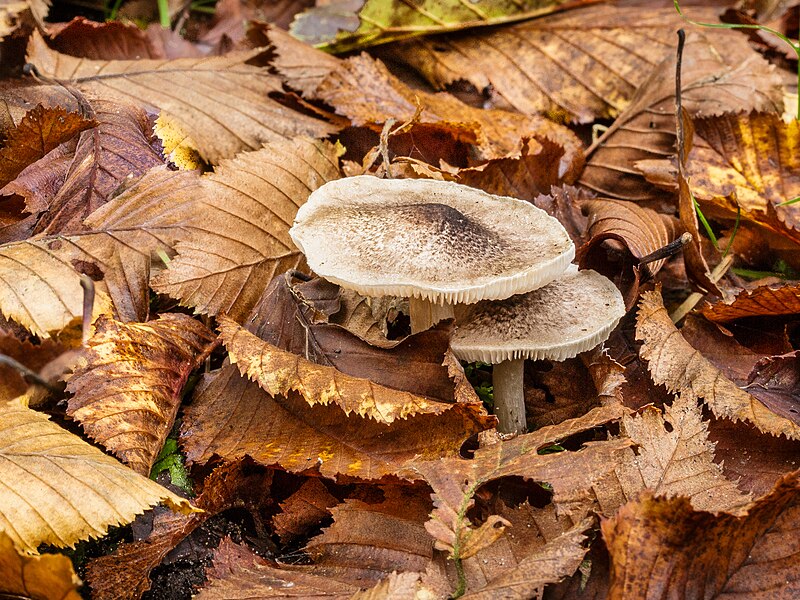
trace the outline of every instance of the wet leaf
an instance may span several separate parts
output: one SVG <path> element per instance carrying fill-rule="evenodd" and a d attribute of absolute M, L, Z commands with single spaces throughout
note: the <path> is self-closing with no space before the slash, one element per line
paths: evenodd
<path fill-rule="evenodd" d="M 616 516 L 602 523 L 602 531 L 612 559 L 610 598 L 675 597 L 690 599 L 739 595 L 751 598 L 793 598 L 800 589 L 795 563 L 798 547 L 796 532 L 800 515 L 800 489 L 795 472 L 784 477 L 769 494 L 751 504 L 745 516 L 717 515 L 695 510 L 686 498 L 660 499 L 647 494 L 640 501 L 625 505 Z"/>
<path fill-rule="evenodd" d="M 333 131 L 332 127 L 323 122 L 290 110 L 269 98 L 270 93 L 281 92 L 280 79 L 262 68 L 247 63 L 261 54 L 262 50 L 230 53 L 222 57 L 177 59 L 169 61 L 149 60 L 121 61 L 100 61 L 73 57 L 50 50 L 39 35 L 34 32 L 28 51 L 28 59 L 45 75 L 69 81 L 84 93 L 148 106 L 162 111 L 177 119 L 196 142 L 203 158 L 215 164 L 244 150 L 256 150 L 266 143 L 301 135 L 324 136 Z M 182 90 L 178 95 L 171 92 L 177 89 Z"/>
<path fill-rule="evenodd" d="M 367 46 L 415 36 L 480 26 L 487 26 L 534 17 L 554 11 L 565 0 L 524 0 L 520 2 L 511 2 L 507 0 L 485 0 L 478 5 L 470 5 L 454 0 L 439 1 L 419 0 L 412 2 L 398 2 L 391 0 L 367 0 L 355 10 L 338 5 L 314 7 L 298 15 L 292 24 L 291 31 L 295 37 L 331 52 L 343 52 Z"/>
<path fill-rule="evenodd" d="M 645 181 L 636 169 L 636 162 L 669 157 L 675 154 L 675 56 L 664 60 L 640 87 L 625 110 L 587 152 L 588 163 L 579 183 L 601 195 L 630 201 L 663 200 L 664 194 Z M 772 67 L 748 46 L 746 38 L 735 32 L 694 34 L 689 35 L 684 52 L 682 72 L 682 104 L 692 118 L 717 115 L 727 112 L 757 110 L 781 112 L 782 102 L 780 78 Z"/>
<path fill-rule="evenodd" d="M 189 514 L 193 509 L 188 502 L 128 468 L 49 420 L 47 416 L 33 411 L 17 400 L 0 405 L 0 426 L 2 430 L 0 453 L 0 475 L 5 487 L 0 508 L 0 530 L 7 532 L 17 547 L 32 553 L 43 543 L 59 547 L 72 546 L 80 540 L 104 536 L 109 526 L 125 524 L 154 504 L 164 501 L 174 510 Z"/>
<path fill-rule="evenodd" d="M 67 413 L 82 425 L 87 434 L 108 449 L 138 473 L 147 476 L 173 425 L 180 403 L 182 390 L 189 375 L 210 352 L 215 336 L 200 322 L 182 314 L 162 314 L 156 322 L 125 324 L 103 317 L 95 323 L 95 333 L 89 340 L 68 382 L 67 391 L 75 395 L 70 399 Z"/>
<path fill-rule="evenodd" d="M 784 435 L 790 439 L 800 439 L 800 427 L 795 420 L 776 414 L 755 397 L 737 386 L 688 343 L 680 334 L 669 317 L 658 292 L 647 292 L 642 296 L 637 321 L 637 339 L 645 341 L 639 353 L 649 362 L 648 368 L 655 383 L 666 386 L 669 391 L 703 399 L 716 416 L 752 423 L 762 431 L 774 435 Z"/>
<path fill-rule="evenodd" d="M 28 598 L 32 600 L 80 600 L 81 596 L 78 591 L 80 580 L 75 573 L 68 557 L 60 554 L 47 554 L 40 556 L 31 556 L 20 552 L 15 548 L 11 536 L 0 530 L 0 593 L 10 598 Z"/>
<path fill-rule="evenodd" d="M 338 160 L 340 146 L 296 137 L 294 141 L 273 143 L 258 151 L 241 154 L 234 159 L 223 161 L 214 173 L 203 177 L 194 198 L 189 225 L 193 230 L 190 235 L 183 235 L 175 247 L 178 253 L 166 269 L 153 278 L 152 286 L 157 291 L 177 298 L 200 313 L 214 314 L 225 312 L 233 319 L 244 319 L 275 275 L 300 265 L 303 259 L 288 234 L 296 212 L 312 191 L 326 182 L 339 177 Z M 220 198 L 225 198 L 225 205 L 220 205 Z"/>
<path fill-rule="evenodd" d="M 206 376 L 196 390 L 192 404 L 186 410 L 181 431 L 181 443 L 190 462 L 207 463 L 215 454 L 229 461 L 248 455 L 261 464 L 276 465 L 293 472 L 318 469 L 321 475 L 331 478 L 342 475 L 372 480 L 398 471 L 405 462 L 417 456 L 430 459 L 457 454 L 463 441 L 476 432 L 491 427 L 495 419 L 449 409 L 441 415 L 421 415 L 387 425 L 353 415 L 348 418 L 339 406 L 311 406 L 297 394 L 273 398 L 257 385 L 240 376 L 236 366 L 229 365 Z"/>

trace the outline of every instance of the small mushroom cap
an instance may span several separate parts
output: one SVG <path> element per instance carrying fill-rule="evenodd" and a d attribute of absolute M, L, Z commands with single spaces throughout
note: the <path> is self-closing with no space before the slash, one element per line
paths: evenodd
<path fill-rule="evenodd" d="M 497 364 L 504 361 L 524 358 L 536 360 L 547 359 L 559 361 L 571 358 L 605 341 L 625 313 L 625 306 L 621 293 L 608 278 L 592 270 L 571 271 L 544 287 L 503 300 L 481 302 L 467 309 L 451 339 L 451 349 L 459 359 Z"/>
<path fill-rule="evenodd" d="M 308 264 L 317 274 L 344 287 L 368 296 L 392 295 L 424 298 L 435 303 L 471 303 L 483 299 L 503 298 L 545 285 L 564 272 L 574 257 L 574 246 L 565 230 L 557 220 L 529 202 L 508 197 L 491 195 L 479 190 L 451 182 L 417 179 L 390 180 L 365 175 L 329 182 L 312 193 L 307 203 L 300 207 L 290 234 L 296 245 L 305 253 Z"/>

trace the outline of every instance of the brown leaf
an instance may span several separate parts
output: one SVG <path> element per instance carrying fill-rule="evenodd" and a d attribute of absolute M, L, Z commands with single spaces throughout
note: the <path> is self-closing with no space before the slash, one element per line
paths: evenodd
<path fill-rule="evenodd" d="M 491 426 L 494 421 L 486 417 L 476 418 L 470 413 L 447 409 L 442 415 L 421 415 L 387 425 L 352 415 L 348 418 L 339 406 L 310 406 L 297 394 L 273 398 L 254 383 L 240 376 L 236 366 L 229 365 L 206 376 L 196 390 L 193 403 L 185 411 L 180 440 L 190 462 L 207 463 L 215 454 L 230 461 L 248 455 L 261 464 L 278 465 L 292 472 L 318 469 L 321 475 L 331 478 L 343 475 L 373 480 L 398 471 L 405 462 L 417 456 L 431 459 L 458 454 L 462 442 L 471 435 Z"/>
<path fill-rule="evenodd" d="M 565 228 L 576 247 L 580 247 L 583 242 L 587 227 L 587 220 L 581 209 L 582 204 L 595 196 L 584 189 L 571 186 L 552 187 L 548 195 L 540 195 L 533 199 L 532 203 L 557 219 Z"/>
<path fill-rule="evenodd" d="M 238 462 L 218 467 L 206 478 L 203 491 L 195 500 L 195 505 L 204 511 L 187 515 L 176 515 L 162 512 L 155 516 L 151 533 L 147 538 L 130 543 L 121 544 L 113 553 L 102 556 L 89 562 L 86 571 L 86 578 L 92 590 L 92 598 L 99 600 L 132 600 L 140 598 L 151 586 L 149 574 L 179 542 L 212 517 L 240 503 L 242 499 L 263 497 L 268 492 L 271 481 L 271 472 L 257 469 Z"/>
<path fill-rule="evenodd" d="M 651 376 L 656 383 L 665 385 L 669 391 L 704 399 L 716 416 L 753 423 L 762 431 L 774 435 L 784 435 L 791 439 L 800 439 L 800 427 L 796 421 L 776 414 L 755 397 L 738 387 L 726 377 L 684 339 L 675 327 L 668 315 L 658 292 L 647 292 L 642 296 L 637 321 L 637 338 L 644 341 L 640 351 L 642 358 L 648 360 Z"/>
<path fill-rule="evenodd" d="M 72 162 L 63 185 L 38 223 L 35 232 L 49 234 L 79 232 L 86 229 L 82 224 L 82 220 L 107 201 L 124 181 L 141 176 L 153 167 L 163 164 L 163 160 L 150 144 L 150 133 L 152 126 L 143 110 L 134 106 L 93 99 L 92 105 L 97 126 L 81 134 Z"/>
<path fill-rule="evenodd" d="M 257 383 L 272 396 L 285 396 L 296 390 L 311 406 L 336 404 L 348 415 L 353 413 L 380 423 L 391 424 L 397 419 L 405 420 L 415 415 L 439 415 L 449 410 L 470 414 L 473 419 L 481 419 L 486 415 L 482 405 L 477 399 L 470 403 L 443 403 L 425 397 L 379 385 L 368 379 L 352 377 L 332 367 L 314 363 L 298 355 L 283 351 L 247 331 L 230 319 L 222 317 L 218 320 L 222 338 L 232 363 L 237 364 L 241 373 Z"/>
<path fill-rule="evenodd" d="M 383 64 L 364 54 L 346 59 L 324 79 L 314 94 L 315 98 L 326 102 L 358 126 L 369 125 L 380 131 L 381 125 L 391 117 L 403 124 L 415 115 L 418 104 L 424 108 L 420 116 L 421 123 L 436 123 L 447 127 L 453 135 L 470 143 L 477 136 L 474 160 L 480 161 L 507 156 L 520 151 L 522 138 L 546 138 L 564 148 L 564 156 L 560 159 L 561 172 L 568 172 L 571 167 L 581 161 L 582 146 L 576 137 L 564 127 L 538 116 L 527 116 L 507 111 L 477 109 L 465 104 L 448 94 L 431 94 L 410 88 L 390 73 Z"/>
<path fill-rule="evenodd" d="M 785 476 L 768 495 L 750 504 L 746 516 L 715 515 L 695 510 L 686 498 L 662 499 L 647 495 L 637 502 L 625 505 L 614 518 L 603 522 L 602 531 L 612 559 L 610 599 L 651 597 L 718 598 L 733 595 L 751 598 L 791 599 L 800 594 L 800 577 L 796 568 L 798 521 L 800 517 L 800 488 L 796 471 Z"/>
<path fill-rule="evenodd" d="M 65 351 L 66 347 L 51 340 L 43 340 L 38 344 L 34 345 L 30 340 L 21 340 L 11 333 L 0 328 L 0 353 L 21 363 L 33 371 L 37 373 L 47 364 Z M 17 370 L 3 363 L 0 367 L 0 403 L 4 403 L 25 393 L 29 385 Z"/>
<path fill-rule="evenodd" d="M 88 341 L 72 375 L 68 377 L 67 391 L 75 395 L 70 399 L 67 413 L 81 424 L 86 433 L 116 455 L 138 473 L 147 476 L 174 422 L 181 401 L 181 393 L 189 375 L 211 351 L 215 337 L 201 322 L 181 314 L 162 314 L 156 322 L 124 324 L 104 317 L 95 322 L 95 333 Z"/>
<path fill-rule="evenodd" d="M 68 557 L 60 554 L 47 554 L 40 556 L 32 556 L 19 552 L 14 546 L 12 539 L 7 533 L 0 531 L 0 593 L 9 598 L 28 598 L 34 600 L 80 600 L 81 596 L 78 590 L 81 584 L 73 569 L 72 563 Z"/>
<path fill-rule="evenodd" d="M 330 515 L 330 509 L 338 504 L 339 500 L 329 493 L 323 482 L 318 478 L 309 478 L 300 488 L 280 504 L 281 512 L 273 517 L 272 521 L 276 533 L 284 543 L 303 536 L 319 525 L 326 518 Z"/>
<path fill-rule="evenodd" d="M 587 151 L 588 163 L 579 182 L 600 195 L 634 201 L 663 199 L 665 195 L 646 182 L 636 169 L 637 161 L 666 158 L 675 154 L 675 56 L 663 61 L 640 87 L 629 105 L 597 142 Z M 727 112 L 758 110 L 781 112 L 782 100 L 780 77 L 770 65 L 749 47 L 746 38 L 735 32 L 692 33 L 687 41 L 683 57 L 682 80 L 682 99 L 684 107 L 692 118 L 717 115 Z"/>
<path fill-rule="evenodd" d="M 674 46 L 674 30 L 684 24 L 673 8 L 656 8 L 640 11 L 621 6 L 591 5 L 496 29 L 419 39 L 401 44 L 393 51 L 439 89 L 459 80 L 468 81 L 480 91 L 488 90 L 492 103 L 528 114 L 544 113 L 560 121 L 590 122 L 597 118 L 614 117 L 627 106 L 638 87 Z M 704 21 L 714 16 L 711 10 L 697 17 Z"/>
<path fill-rule="evenodd" d="M 304 203 L 311 192 L 326 182 L 339 177 L 338 160 L 341 147 L 329 143 L 297 138 L 291 141 L 269 144 L 259 151 L 240 154 L 235 159 L 223 161 L 214 173 L 203 177 L 192 203 L 188 226 L 176 245 L 178 256 L 170 262 L 168 269 L 155 276 L 151 284 L 156 291 L 173 296 L 201 313 L 214 314 L 225 311 L 232 319 L 243 320 L 260 297 L 274 275 L 298 266 L 303 259 L 288 234 L 298 207 Z"/>
<path fill-rule="evenodd" d="M 0 7 L 0 39 L 4 38 L 15 31 L 19 25 L 21 17 L 29 7 L 29 3 L 24 0 L 11 0 L 3 3 Z"/>
<path fill-rule="evenodd" d="M 725 323 L 736 319 L 750 317 L 800 314 L 800 283 L 788 283 L 783 285 L 765 285 L 739 291 L 734 298 L 725 301 L 721 300 L 713 304 L 706 303 L 702 308 L 702 314 L 711 321 Z"/>
<path fill-rule="evenodd" d="M 100 61 L 73 57 L 50 50 L 38 33 L 33 33 L 28 50 L 28 59 L 45 75 L 70 81 L 86 94 L 140 104 L 158 109 L 175 117 L 198 144 L 198 150 L 205 159 L 215 164 L 244 150 L 256 150 L 266 143 L 301 135 L 324 136 L 333 131 L 332 127 L 323 122 L 290 110 L 268 97 L 272 93 L 282 91 L 280 80 L 265 69 L 246 64 L 261 54 L 262 50 L 230 53 L 223 57 L 174 59 L 170 60 Z"/>
<path fill-rule="evenodd" d="M 628 310 L 636 303 L 644 269 L 644 278 L 653 277 L 661 268 L 666 260 L 661 260 L 640 266 L 639 260 L 673 241 L 677 236 L 678 224 L 674 218 L 630 202 L 597 199 L 588 201 L 583 205 L 588 217 L 588 242 L 581 249 L 580 267 L 593 269 L 609 277 L 623 292 Z M 614 258 L 609 257 L 602 247 L 608 239 L 621 243 L 626 251 L 622 257 L 619 252 L 613 252 Z"/>
<path fill-rule="evenodd" d="M 154 504 L 164 501 L 174 510 L 189 513 L 194 510 L 188 502 L 128 468 L 49 420 L 47 416 L 29 409 L 17 399 L 0 406 L 0 422 L 2 446 L 0 450 L 0 478 L 4 484 L 0 513 L 0 530 L 5 531 L 19 548 L 34 554 L 41 543 L 59 547 L 72 546 L 79 540 L 104 536 L 109 526 L 125 524 Z"/>
<path fill-rule="evenodd" d="M 60 107 L 46 108 L 40 104 L 27 112 L 16 128 L 7 133 L 4 146 L 0 151 L 0 188 L 10 182 L 29 165 L 42 158 L 61 144 L 67 141 L 80 132 L 93 127 L 95 123 L 75 112 L 70 112 Z"/>

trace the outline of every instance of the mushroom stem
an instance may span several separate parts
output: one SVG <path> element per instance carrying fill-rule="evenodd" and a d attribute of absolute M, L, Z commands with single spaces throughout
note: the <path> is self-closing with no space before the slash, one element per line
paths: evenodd
<path fill-rule="evenodd" d="M 524 433 L 526 429 L 526 421 L 523 386 L 524 368 L 524 359 L 502 361 L 493 367 L 493 391 L 495 414 L 499 420 L 498 431 L 502 433 Z"/>
<path fill-rule="evenodd" d="M 426 299 L 411 297 L 409 300 L 409 313 L 411 329 L 412 334 L 420 332 L 429 329 L 442 320 L 454 317 L 453 309 L 453 305 L 448 303 L 441 304 L 435 304 Z"/>

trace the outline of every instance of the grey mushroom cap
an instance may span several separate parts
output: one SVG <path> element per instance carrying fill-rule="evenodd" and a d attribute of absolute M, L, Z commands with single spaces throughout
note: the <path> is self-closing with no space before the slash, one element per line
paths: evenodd
<path fill-rule="evenodd" d="M 604 342 L 625 313 L 625 305 L 621 293 L 608 278 L 592 270 L 570 271 L 546 286 L 528 293 L 516 295 L 504 300 L 480 302 L 469 308 L 459 321 L 458 326 L 451 339 L 451 349 L 459 359 L 497 364 L 506 360 L 527 359 L 537 360 L 544 359 L 559 361 L 571 358 Z"/>
<path fill-rule="evenodd" d="M 496 196 L 457 183 L 419 179 L 380 179 L 370 176 L 358 176 L 330 182 L 315 190 L 298 212 L 290 234 L 295 243 L 305 254 L 309 267 L 320 276 L 367 296 L 401 296 L 422 298 L 435 303 L 472 303 L 484 299 L 500 299 L 545 285 L 563 273 L 574 257 L 575 248 L 566 231 L 558 221 L 529 202 L 508 197 Z"/>

